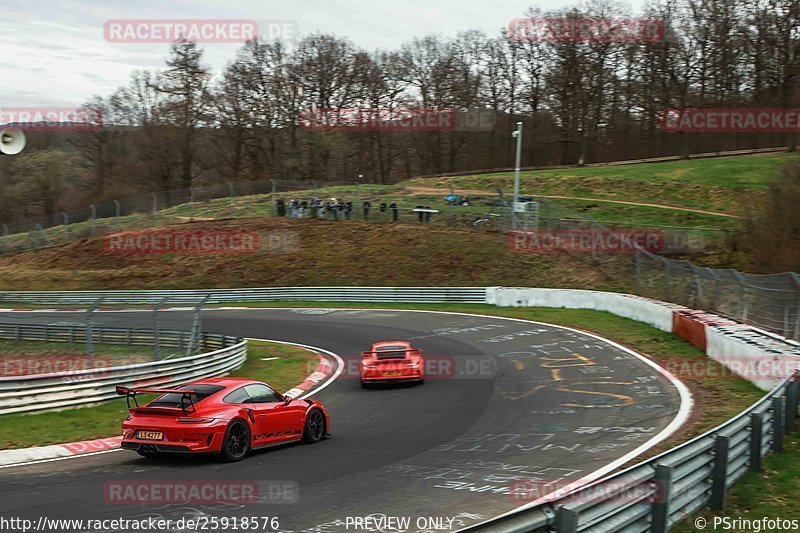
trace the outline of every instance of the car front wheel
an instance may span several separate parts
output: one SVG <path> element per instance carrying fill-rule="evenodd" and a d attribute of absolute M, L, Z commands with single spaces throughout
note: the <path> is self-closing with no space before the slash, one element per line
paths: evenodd
<path fill-rule="evenodd" d="M 310 444 L 315 443 L 320 441 L 324 435 L 324 417 L 322 412 L 318 409 L 313 409 L 308 415 L 304 426 L 303 437 L 303 441 Z"/>

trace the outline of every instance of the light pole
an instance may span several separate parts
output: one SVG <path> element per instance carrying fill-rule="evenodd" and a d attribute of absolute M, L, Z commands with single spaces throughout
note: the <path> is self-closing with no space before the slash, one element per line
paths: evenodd
<path fill-rule="evenodd" d="M 516 123 L 517 129 L 512 133 L 512 137 L 516 137 L 516 155 L 514 181 L 514 188 L 512 202 L 512 229 L 517 229 L 517 221 L 516 212 L 519 201 L 519 183 L 521 160 L 522 132 L 523 124 L 521 121 Z"/>

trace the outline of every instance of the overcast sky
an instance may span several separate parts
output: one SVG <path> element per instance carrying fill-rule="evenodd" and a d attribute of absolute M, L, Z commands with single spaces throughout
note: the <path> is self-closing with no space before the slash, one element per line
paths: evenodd
<path fill-rule="evenodd" d="M 403 42 L 432 33 L 451 36 L 468 29 L 479 29 L 494 35 L 513 18 L 523 17 L 527 9 L 534 5 L 545 11 L 561 7 L 565 4 L 556 0 L 392 0 L 311 0 L 275 2 L 260 0 L 144 0 L 129 1 L 64 0 L 56 2 L 44 1 L 3 2 L 0 16 L 0 107 L 57 106 L 78 106 L 94 94 L 106 96 L 125 83 L 133 69 L 161 69 L 169 49 L 169 44 L 113 43 L 104 39 L 104 23 L 109 20 L 131 19 L 244 19 L 261 21 L 295 21 L 301 36 L 320 31 L 348 38 L 357 45 L 368 50 L 398 48 Z M 202 44 L 206 62 L 217 73 L 234 57 L 238 44 Z M 625 5 L 639 6 L 642 2 L 634 0 Z"/>

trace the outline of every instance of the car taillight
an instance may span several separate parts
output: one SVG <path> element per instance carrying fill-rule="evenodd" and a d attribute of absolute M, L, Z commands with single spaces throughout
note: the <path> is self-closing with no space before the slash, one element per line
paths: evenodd
<path fill-rule="evenodd" d="M 366 368 L 374 368 L 375 366 L 371 361 L 364 359 L 366 360 L 362 360 L 362 366 L 364 366 Z"/>
<path fill-rule="evenodd" d="M 408 367 L 415 368 L 420 366 L 420 363 L 418 362 L 411 361 L 407 363 L 407 365 Z"/>
<path fill-rule="evenodd" d="M 179 417 L 177 422 L 184 423 L 190 423 L 195 424 L 210 423 L 216 420 L 215 418 L 197 418 Z"/>

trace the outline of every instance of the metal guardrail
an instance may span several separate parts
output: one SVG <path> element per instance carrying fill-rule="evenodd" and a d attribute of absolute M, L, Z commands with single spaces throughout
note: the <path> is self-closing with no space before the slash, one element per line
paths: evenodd
<path fill-rule="evenodd" d="M 86 369 L 60 373 L 0 377 L 0 414 L 22 413 L 94 403 L 116 397 L 115 385 L 141 386 L 172 386 L 196 379 L 220 375 L 239 367 L 246 361 L 247 341 L 237 337 L 216 334 L 204 333 L 202 337 L 202 348 L 210 352 L 156 361 L 120 366 Z M 73 326 L 15 325 L 0 325 L 0 338 L 20 340 L 63 342 L 85 342 L 85 328 Z M 122 345 L 153 345 L 154 331 L 117 328 L 96 328 L 92 334 L 97 342 Z M 180 331 L 159 331 L 159 338 L 163 346 L 170 346 L 180 349 L 189 341 L 190 333 Z"/>
<path fill-rule="evenodd" d="M 466 529 L 473 531 L 491 531 L 495 533 L 518 533 L 556 531 L 560 533 L 573 533 L 581 531 L 604 532 L 620 531 L 661 533 L 690 514 L 707 505 L 716 510 L 723 509 L 728 489 L 749 470 L 760 470 L 763 457 L 773 451 L 782 451 L 783 436 L 793 429 L 798 407 L 798 377 L 791 377 L 781 383 L 751 407 L 725 423 L 679 446 L 618 473 L 580 487 L 558 498 L 481 525 Z"/>
<path fill-rule="evenodd" d="M 308 301 L 398 302 L 425 302 L 438 303 L 443 302 L 486 303 L 486 287 L 273 287 L 266 288 L 183 290 L 88 291 L 52 292 L 0 292 L 0 306 L 18 303 L 31 303 L 51 305 L 93 303 L 102 297 L 104 305 L 125 304 L 154 304 L 168 297 L 170 304 L 185 303 L 195 305 L 199 299 L 209 296 L 207 304 L 254 301 Z"/>

